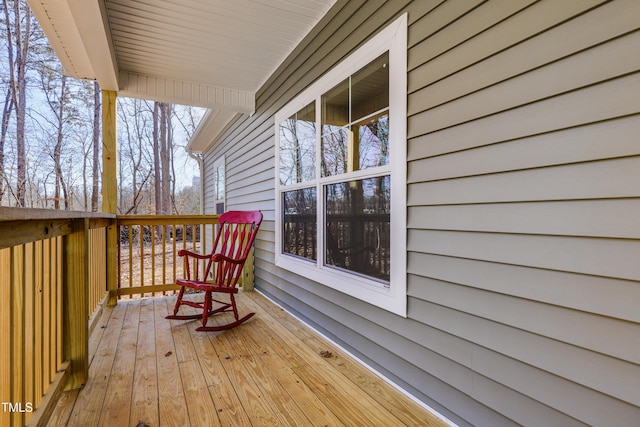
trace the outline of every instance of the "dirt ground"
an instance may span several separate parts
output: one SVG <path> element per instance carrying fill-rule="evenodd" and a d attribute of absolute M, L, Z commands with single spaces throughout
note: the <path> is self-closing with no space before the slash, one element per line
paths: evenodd
<path fill-rule="evenodd" d="M 175 283 L 176 278 L 184 277 L 184 262 L 183 257 L 178 256 L 177 252 L 185 247 L 191 251 L 200 252 L 200 243 L 184 242 L 176 242 L 175 249 L 172 241 L 168 241 L 163 247 L 162 243 L 157 243 L 152 246 L 150 242 L 145 242 L 141 250 L 140 243 L 135 243 L 130 246 L 125 243 L 121 245 L 119 256 L 119 288 L 137 287 L 146 285 L 151 286 Z M 132 299 L 157 295 L 161 294 L 166 295 L 174 294 L 175 290 L 166 292 L 142 294 L 120 297 L 124 299 Z M 197 268 L 193 263 L 191 267 L 192 274 Z"/>

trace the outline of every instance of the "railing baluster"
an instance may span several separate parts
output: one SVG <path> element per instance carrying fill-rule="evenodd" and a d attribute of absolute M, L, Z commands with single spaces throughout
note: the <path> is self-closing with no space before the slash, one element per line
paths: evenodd
<path fill-rule="evenodd" d="M 128 228 L 129 236 L 128 241 L 129 253 L 128 251 L 129 267 L 129 287 L 132 288 L 133 286 L 133 273 L 132 275 L 133 269 L 133 226 L 129 224 Z"/>
<path fill-rule="evenodd" d="M 42 388 L 44 392 L 51 380 L 50 361 L 50 337 L 47 328 L 50 322 L 50 295 L 51 289 L 50 264 L 50 239 L 45 239 L 42 243 L 41 259 L 42 267 L 42 305 L 41 324 L 39 327 L 42 332 Z"/>
<path fill-rule="evenodd" d="M 157 227 L 150 227 L 151 243 L 150 241 L 151 249 L 151 285 L 155 287 L 155 275 L 156 277 L 155 270 L 156 272 L 155 265 L 155 232 Z M 152 292 L 152 296 L 155 296 L 155 292 Z"/>
<path fill-rule="evenodd" d="M 25 290 L 24 275 L 24 245 L 20 245 L 12 248 L 12 288 L 13 286 L 12 334 L 11 353 L 12 359 L 11 363 L 12 367 L 11 371 L 18 374 L 18 378 L 25 379 L 24 326 L 25 328 L 24 315 Z M 24 381 L 12 381 L 11 402 L 24 402 Z M 24 414 L 13 412 L 12 416 L 14 424 L 19 425 L 24 424 Z"/>
<path fill-rule="evenodd" d="M 3 303 L 3 309 L 0 313 L 0 328 L 4 332 L 0 334 L 0 348 L 4 349 L 0 353 L 0 396 L 11 398 L 11 375 L 13 375 L 12 357 L 13 357 L 11 334 L 12 322 L 12 309 L 14 304 L 13 298 L 11 274 L 12 268 L 11 248 L 0 249 L 0 281 L 3 285 L 0 288 L 0 299 Z M 10 413 L 7 411 L 0 411 L 0 425 L 6 426 L 10 424 Z"/>
<path fill-rule="evenodd" d="M 166 285 L 166 232 L 169 228 L 165 226 L 162 226 L 161 228 L 162 262 L 162 283 Z M 163 296 L 167 294 L 164 290 L 162 293 Z"/>
<path fill-rule="evenodd" d="M 145 278 L 144 269 L 144 249 L 145 245 L 144 230 L 144 225 L 140 225 L 139 233 L 140 239 L 139 238 L 140 244 L 139 242 L 140 248 L 139 246 L 140 254 L 140 277 L 139 286 L 144 286 L 144 276 Z M 130 295 L 130 299 L 131 299 L 133 295 Z"/>
<path fill-rule="evenodd" d="M 43 343 L 43 283 L 44 277 L 43 266 L 44 262 L 43 257 L 43 241 L 38 241 L 34 243 L 35 290 L 36 294 L 35 303 L 35 321 L 34 325 L 35 331 L 34 337 L 35 341 L 35 364 L 34 399 L 38 404 L 44 392 L 44 385 L 43 352 L 44 348 Z"/>
<path fill-rule="evenodd" d="M 172 227 L 173 227 L 172 242 L 172 248 L 173 270 L 173 282 L 175 285 L 177 278 L 177 271 L 178 261 L 177 257 L 176 236 L 177 231 L 175 223 Z"/>
<path fill-rule="evenodd" d="M 106 270 L 106 280 L 107 302 L 108 307 L 117 305 L 118 289 L 121 285 L 121 281 L 120 276 L 122 267 L 121 262 L 121 237 L 120 230 L 114 219 L 106 226 L 105 238 L 106 260 L 105 258 Z"/>
<path fill-rule="evenodd" d="M 55 331 L 56 357 L 54 370 L 57 370 L 59 365 L 63 362 L 63 324 L 63 285 L 63 237 L 56 237 L 56 280 L 57 284 L 56 288 L 55 305 L 55 315 L 56 319 L 55 326 Z"/>
<path fill-rule="evenodd" d="M 36 368 L 35 363 L 35 305 L 36 296 L 35 287 L 35 279 L 34 242 L 24 244 L 24 326 L 25 324 L 24 333 L 24 396 L 21 402 L 31 402 L 35 405 L 35 385 L 36 377 L 35 372 Z"/>

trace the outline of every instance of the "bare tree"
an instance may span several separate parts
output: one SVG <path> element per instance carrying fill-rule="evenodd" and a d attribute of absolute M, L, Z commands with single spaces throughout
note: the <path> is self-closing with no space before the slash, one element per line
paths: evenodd
<path fill-rule="evenodd" d="M 1 205 L 5 190 L 5 181 L 9 178 L 5 177 L 4 171 L 5 167 L 5 145 L 11 113 L 13 109 L 12 87 L 8 87 L 6 92 L 0 126 L 0 203 Z"/>
<path fill-rule="evenodd" d="M 85 158 L 85 153 L 82 147 L 86 138 L 86 115 L 88 100 L 88 91 L 85 85 L 66 76 L 50 49 L 39 54 L 38 70 L 40 74 L 41 88 L 49 110 L 38 112 L 43 129 L 43 134 L 50 135 L 50 139 L 42 143 L 42 150 L 50 153 L 53 169 L 55 173 L 53 203 L 55 209 L 60 209 L 63 201 L 65 210 L 71 210 L 73 203 L 72 196 L 74 192 L 72 186 L 73 176 L 84 175 L 84 167 L 86 159 L 78 163 L 77 154 Z M 71 161 L 75 153 L 77 161 Z M 48 148 L 52 143 L 53 149 Z M 62 166 L 66 161 L 67 167 Z M 81 170 L 80 164 L 84 165 Z"/>
<path fill-rule="evenodd" d="M 101 101 L 100 92 L 100 87 L 97 81 L 94 84 L 94 98 L 93 121 L 93 135 L 92 133 L 93 150 L 92 181 L 91 211 L 98 212 L 99 177 L 100 132 Z"/>
<path fill-rule="evenodd" d="M 7 37 L 9 73 L 9 84 L 11 89 L 12 103 L 15 109 L 16 121 L 17 172 L 16 194 L 18 206 L 25 206 L 26 176 L 25 124 L 26 118 L 26 75 L 31 29 L 31 12 L 28 6 L 21 1 L 13 1 L 13 25 L 11 25 L 8 0 L 3 0 L 3 6 L 5 14 Z"/>
<path fill-rule="evenodd" d="M 184 143 L 182 144 L 174 138 L 174 133 L 172 129 L 172 149 L 171 159 L 172 181 L 172 202 L 173 209 L 176 214 L 185 213 L 191 213 L 196 214 L 200 212 L 200 193 L 199 188 L 195 190 L 189 187 L 182 190 L 176 189 L 176 183 L 177 179 L 176 170 L 176 162 L 180 162 L 180 156 L 176 157 L 175 153 L 179 150 L 186 150 L 186 144 L 191 138 L 195 131 L 202 116 L 203 110 L 196 107 L 184 106 L 176 109 L 174 105 L 173 110 L 172 123 L 174 119 L 177 125 L 179 135 L 182 135 Z M 184 170 L 187 166 L 187 164 L 193 162 L 194 155 L 184 156 L 183 164 L 178 164 L 178 170 Z"/>
<path fill-rule="evenodd" d="M 61 75 L 60 80 L 61 85 L 60 94 L 60 98 L 56 105 L 49 98 L 48 100 L 53 109 L 57 107 L 56 125 L 57 125 L 56 139 L 53 156 L 55 175 L 54 202 L 54 209 L 60 209 L 60 204 L 61 196 L 60 192 L 62 189 L 62 200 L 64 200 L 65 210 L 69 210 L 69 200 L 67 188 L 62 171 L 62 166 L 61 164 L 62 154 L 64 115 L 65 113 L 64 108 L 67 95 L 67 78 L 65 75 Z"/>
<path fill-rule="evenodd" d="M 171 205 L 171 157 L 172 147 L 171 116 L 171 104 L 162 103 L 160 120 L 161 128 L 160 150 L 162 179 L 162 211 L 166 216 L 172 212 Z"/>
<path fill-rule="evenodd" d="M 152 136 L 149 132 L 149 117 L 150 112 L 148 108 L 142 108 L 147 104 L 142 101 L 122 98 L 118 104 L 119 131 L 119 139 L 121 143 L 119 176 L 120 188 L 119 212 L 125 214 L 152 213 L 145 208 L 141 213 L 140 209 L 147 190 L 148 181 L 153 171 L 152 162 L 148 150 Z M 125 189 L 125 181 L 130 182 L 130 190 Z M 125 193 L 131 193 L 130 198 L 124 197 Z"/>
<path fill-rule="evenodd" d="M 71 209 L 74 205 L 95 211 L 99 211 L 100 161 L 100 89 L 98 84 L 80 84 L 72 78 L 63 76 L 62 69 L 33 17 L 25 0 L 0 0 L 0 98 L 4 101 L 0 118 L 0 203 L 22 206 L 33 206 Z M 176 199 L 184 194 L 176 189 L 176 159 L 185 159 L 183 167 L 192 160 L 176 149 L 182 147 L 174 139 L 193 134 L 199 114 L 192 108 L 178 107 L 162 103 L 154 107 L 151 102 L 137 101 L 120 98 L 118 103 L 127 106 L 118 113 L 120 150 L 119 159 L 119 194 L 122 201 L 118 208 L 121 213 L 158 213 L 169 214 L 178 210 Z M 155 187 L 152 176 L 158 180 Z"/>
<path fill-rule="evenodd" d="M 154 189 L 155 209 L 155 213 L 159 215 L 163 214 L 162 203 L 162 186 L 160 164 L 160 141 L 161 137 L 160 124 L 158 119 L 160 116 L 160 112 L 162 103 L 158 102 L 154 102 L 153 111 L 153 141 Z"/>
<path fill-rule="evenodd" d="M 170 214 L 173 210 L 171 204 L 173 191 L 171 187 L 172 177 L 172 151 L 173 147 L 172 140 L 173 136 L 172 123 L 172 105 L 155 101 L 153 111 L 153 147 L 154 169 L 155 210 L 156 214 L 165 215 Z"/>

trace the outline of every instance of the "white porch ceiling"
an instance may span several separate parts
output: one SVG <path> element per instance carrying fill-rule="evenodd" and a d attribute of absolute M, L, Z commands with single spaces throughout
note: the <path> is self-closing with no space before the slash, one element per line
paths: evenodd
<path fill-rule="evenodd" d="M 27 0 L 69 75 L 79 78 L 97 80 L 103 89 L 117 91 L 119 95 L 223 110 L 228 118 L 237 113 L 253 113 L 255 106 L 255 93 L 294 48 L 332 6 L 336 0 Z"/>

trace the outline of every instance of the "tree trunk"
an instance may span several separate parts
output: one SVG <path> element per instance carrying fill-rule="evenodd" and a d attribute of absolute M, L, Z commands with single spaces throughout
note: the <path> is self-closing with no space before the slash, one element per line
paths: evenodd
<path fill-rule="evenodd" d="M 69 210 L 69 200 L 65 183 L 63 177 L 61 161 L 62 153 L 63 135 L 64 115 L 67 92 L 66 84 L 67 80 L 67 76 L 61 75 L 61 89 L 57 114 L 57 132 L 56 143 L 53 155 L 55 174 L 54 208 L 55 210 L 60 209 L 60 201 L 64 199 L 65 210 Z M 62 189 L 62 199 L 60 192 Z"/>
<path fill-rule="evenodd" d="M 31 12 L 27 5 L 24 9 L 24 29 L 22 25 L 21 7 L 22 5 L 20 1 L 14 1 L 14 8 L 15 19 L 14 26 L 14 37 L 16 45 L 16 52 L 15 63 L 11 71 L 11 80 L 13 91 L 16 116 L 17 172 L 17 183 L 16 188 L 17 202 L 18 206 L 25 207 L 26 181 L 26 170 L 27 166 L 26 161 L 25 136 L 26 106 L 26 72 L 29 43 L 29 38 L 31 30 Z"/>
<path fill-rule="evenodd" d="M 153 119 L 153 148 L 154 170 L 154 182 L 155 204 L 155 210 L 156 214 L 160 215 L 163 213 L 162 208 L 162 195 L 161 180 L 160 157 L 160 126 L 160 112 L 162 107 L 162 103 L 154 102 Z"/>
<path fill-rule="evenodd" d="M 161 126 L 160 130 L 161 136 L 160 140 L 161 144 L 161 153 L 162 185 L 162 210 L 163 214 L 167 215 L 171 213 L 170 198 L 171 198 L 170 177 L 170 147 L 171 143 L 169 139 L 170 131 L 170 118 L 171 116 L 169 104 L 163 103 L 161 110 Z"/>
<path fill-rule="evenodd" d="M 0 127 L 0 204 L 2 202 L 5 190 L 5 181 L 8 182 L 8 178 L 4 174 L 4 149 L 9 123 L 10 116 L 13 109 L 12 89 L 9 86 L 5 99 Z"/>
<path fill-rule="evenodd" d="M 100 95 L 101 91 L 97 80 L 94 84 L 94 103 L 93 126 L 93 153 L 92 176 L 92 184 L 91 207 L 91 212 L 97 212 L 99 207 L 98 204 L 100 167 L 99 169 L 100 141 L 100 126 L 101 104 Z"/>
<path fill-rule="evenodd" d="M 88 158 L 89 154 L 88 150 L 86 151 L 83 150 L 83 164 L 82 168 L 83 190 L 83 211 L 87 211 L 89 207 L 88 193 L 87 166 Z"/>
<path fill-rule="evenodd" d="M 173 134 L 172 119 L 174 111 L 174 107 L 173 104 L 169 104 L 170 113 L 168 119 L 168 138 L 169 144 L 170 180 L 171 191 L 169 197 L 169 211 L 170 213 L 178 215 L 178 211 L 176 207 L 175 168 L 173 148 Z"/>

